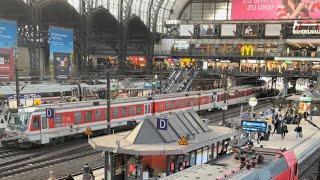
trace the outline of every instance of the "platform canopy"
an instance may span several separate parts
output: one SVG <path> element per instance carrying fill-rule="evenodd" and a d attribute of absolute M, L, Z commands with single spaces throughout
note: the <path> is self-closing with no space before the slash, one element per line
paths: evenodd
<path fill-rule="evenodd" d="M 196 112 L 191 111 L 189 112 L 185 112 L 175 113 L 153 117 L 146 117 L 136 128 L 131 131 L 124 132 L 101 137 L 94 138 L 89 140 L 89 144 L 95 149 L 101 151 L 107 151 L 116 153 L 136 155 L 166 155 L 183 154 L 212 144 L 216 142 L 220 142 L 229 138 L 240 135 L 240 132 L 235 130 L 223 127 L 215 127 L 206 125 L 196 113 Z M 179 142 L 184 137 L 188 140 L 188 145 L 179 145 Z M 159 128 L 159 121 L 163 120 L 167 122 L 163 124 Z"/>
<path fill-rule="evenodd" d="M 288 100 L 292 101 L 296 101 L 313 102 L 320 101 L 320 92 L 317 90 L 311 90 L 309 91 L 302 93 L 304 94 L 298 95 L 293 95 L 286 98 Z"/>

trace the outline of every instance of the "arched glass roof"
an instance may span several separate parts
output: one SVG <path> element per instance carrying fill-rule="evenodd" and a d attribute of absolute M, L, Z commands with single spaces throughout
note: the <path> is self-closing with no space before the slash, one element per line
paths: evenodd
<path fill-rule="evenodd" d="M 156 25 L 155 30 L 160 33 L 164 32 L 164 25 L 166 20 L 171 19 L 178 19 L 185 6 L 191 1 L 189 0 L 132 0 L 131 13 L 137 15 L 147 27 L 153 27 L 153 23 L 157 17 Z M 118 14 L 119 5 L 120 0 L 92 0 L 93 4 L 93 7 L 97 7 L 101 6 L 109 10 L 112 15 L 118 20 L 119 19 Z M 76 11 L 80 12 L 80 0 L 59 0 L 62 1 L 66 1 L 73 6 Z M 30 0 L 21 0 L 27 3 Z M 49 1 L 58 1 L 56 0 L 46 0 Z"/>
<path fill-rule="evenodd" d="M 152 27 L 154 25 L 150 24 L 154 21 L 154 19 L 156 12 L 158 12 L 156 30 L 158 32 L 162 32 L 164 31 L 163 27 L 165 20 L 169 19 L 170 15 L 170 10 L 172 9 L 173 5 L 178 4 L 180 4 L 180 1 L 185 1 L 183 0 L 179 0 L 179 3 L 174 2 L 178 0 L 132 0 L 131 14 L 134 14 L 138 16 L 148 27 Z M 102 6 L 110 11 L 113 16 L 117 19 L 119 19 L 118 15 L 119 3 L 120 0 L 94 0 L 93 2 L 93 6 L 95 7 Z M 79 3 L 81 2 L 78 0 L 66 0 L 79 12 L 80 7 Z"/>

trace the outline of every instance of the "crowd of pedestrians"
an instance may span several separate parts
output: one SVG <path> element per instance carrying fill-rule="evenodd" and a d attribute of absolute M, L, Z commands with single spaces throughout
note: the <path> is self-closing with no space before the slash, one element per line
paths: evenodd
<path fill-rule="evenodd" d="M 287 133 L 289 133 L 287 124 L 297 124 L 297 125 L 294 130 L 296 133 L 296 138 L 298 139 L 302 138 L 302 129 L 303 129 L 300 123 L 303 118 L 307 120 L 308 114 L 306 111 L 303 115 L 298 114 L 294 114 L 293 111 L 289 111 L 292 109 L 288 109 L 286 110 L 279 110 L 279 112 L 276 112 L 273 117 L 273 122 L 274 128 L 272 134 L 276 133 L 277 134 L 281 134 L 281 138 L 283 139 L 285 138 Z"/>

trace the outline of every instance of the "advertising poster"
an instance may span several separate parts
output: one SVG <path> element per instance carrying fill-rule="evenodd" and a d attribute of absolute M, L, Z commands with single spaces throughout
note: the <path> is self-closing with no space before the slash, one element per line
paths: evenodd
<path fill-rule="evenodd" d="M 68 79 L 72 73 L 73 63 L 72 65 L 73 53 L 73 31 L 72 29 L 68 29 L 57 27 L 51 27 L 49 28 L 50 46 L 50 57 L 49 66 L 50 74 L 51 76 L 56 78 L 57 79 Z"/>
<path fill-rule="evenodd" d="M 251 37 L 249 36 L 253 36 L 252 37 L 258 36 L 259 32 L 259 25 L 247 24 L 245 25 L 243 25 L 243 34 L 242 32 L 243 36 Z"/>
<path fill-rule="evenodd" d="M 185 36 L 189 37 L 194 35 L 194 25 L 180 25 L 180 36 Z"/>
<path fill-rule="evenodd" d="M 204 24 L 200 25 L 200 36 L 214 36 L 216 34 L 215 31 L 215 25 L 207 25 Z"/>
<path fill-rule="evenodd" d="M 11 21 L 3 20 L 0 19 L 0 80 L 13 80 L 14 78 L 14 50 L 17 46 L 17 24 L 15 21 Z"/>
<path fill-rule="evenodd" d="M 232 0 L 231 19 L 234 20 L 244 20 L 249 19 L 253 20 L 258 19 L 256 20 L 267 19 L 271 20 L 274 19 L 316 19 L 320 18 L 320 0 L 294 0 L 296 1 L 288 0 Z"/>

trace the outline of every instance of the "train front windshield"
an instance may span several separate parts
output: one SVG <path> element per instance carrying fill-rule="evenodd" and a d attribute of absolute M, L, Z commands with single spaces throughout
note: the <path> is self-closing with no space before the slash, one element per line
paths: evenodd
<path fill-rule="evenodd" d="M 8 125 L 7 125 L 10 130 L 15 130 L 22 131 L 22 132 L 26 130 L 27 128 L 28 121 L 30 114 L 31 113 L 13 113 L 15 114 L 11 114 L 10 117 L 9 122 L 8 120 Z"/>

